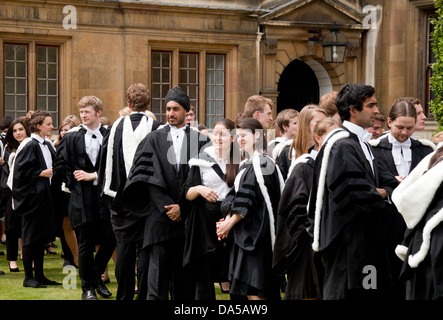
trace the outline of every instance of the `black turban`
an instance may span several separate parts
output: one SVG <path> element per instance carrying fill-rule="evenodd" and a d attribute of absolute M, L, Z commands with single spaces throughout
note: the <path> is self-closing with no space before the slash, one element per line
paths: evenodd
<path fill-rule="evenodd" d="M 176 86 L 169 90 L 165 98 L 165 104 L 166 104 L 170 101 L 174 101 L 181 105 L 185 110 L 189 112 L 191 104 L 188 95 L 182 91 L 180 87 Z"/>

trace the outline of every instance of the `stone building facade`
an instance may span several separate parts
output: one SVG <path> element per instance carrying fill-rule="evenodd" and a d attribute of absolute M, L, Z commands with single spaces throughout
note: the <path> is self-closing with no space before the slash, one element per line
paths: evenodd
<path fill-rule="evenodd" d="M 414 96 L 420 98 L 428 113 L 429 92 L 428 80 L 432 58 L 430 46 L 428 18 L 435 12 L 433 0 L 205 0 L 68 0 L 2 0 L 0 7 L 0 102 L 0 115 L 20 116 L 33 109 L 46 109 L 52 112 L 57 123 L 69 114 L 78 114 L 77 103 L 83 95 L 95 95 L 103 99 L 106 116 L 113 120 L 117 119 L 119 110 L 126 105 L 125 92 L 130 83 L 141 82 L 148 86 L 152 94 L 151 109 L 161 121 L 164 114 L 163 98 L 170 87 L 179 85 L 186 90 L 197 110 L 198 121 L 209 126 L 220 117 L 234 118 L 242 109 L 247 98 L 254 94 L 262 94 L 274 100 L 274 114 L 287 107 L 301 109 L 306 103 L 317 103 L 322 94 L 338 89 L 347 82 L 367 83 L 375 86 L 380 108 L 387 114 L 393 101 L 399 96 Z M 321 42 L 333 26 L 346 37 L 346 52 L 342 63 L 326 62 Z M 433 123 L 430 116 L 429 122 L 429 138 Z"/>

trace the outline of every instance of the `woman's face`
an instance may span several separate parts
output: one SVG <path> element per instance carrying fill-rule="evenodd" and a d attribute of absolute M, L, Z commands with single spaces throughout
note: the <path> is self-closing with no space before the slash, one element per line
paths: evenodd
<path fill-rule="evenodd" d="M 61 138 L 65 137 L 64 136 L 71 128 L 69 124 L 64 125 L 62 128 L 61 128 L 59 133 Z"/>
<path fill-rule="evenodd" d="M 258 132 L 254 135 L 251 130 L 247 129 L 237 128 L 236 132 L 237 138 L 237 142 L 243 152 L 246 152 L 250 154 L 254 152 L 254 150 L 256 139 Z"/>
<path fill-rule="evenodd" d="M 13 131 L 13 136 L 15 140 L 20 143 L 26 138 L 27 138 L 27 134 L 23 124 L 19 123 L 18 123 L 14 125 L 12 129 Z"/>
<path fill-rule="evenodd" d="M 37 124 L 37 128 L 39 131 L 39 135 L 42 137 L 50 137 L 52 134 L 53 126 L 52 117 L 48 116 L 49 117 L 46 117 L 41 125 Z"/>
<path fill-rule="evenodd" d="M 215 148 L 221 150 L 223 150 L 229 152 L 233 138 L 230 131 L 224 126 L 220 124 L 218 124 L 214 126 L 212 136 L 212 142 Z"/>

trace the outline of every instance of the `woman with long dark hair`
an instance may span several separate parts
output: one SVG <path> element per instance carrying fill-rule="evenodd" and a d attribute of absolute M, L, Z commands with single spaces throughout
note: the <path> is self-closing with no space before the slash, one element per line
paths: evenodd
<path fill-rule="evenodd" d="M 24 139 L 17 150 L 11 169 L 11 174 L 8 180 L 8 185 L 12 191 L 12 207 L 16 215 L 22 218 L 23 263 L 25 271 L 24 287 L 40 288 L 59 283 L 46 278 L 43 271 L 45 244 L 55 240 L 56 226 L 51 187 L 52 165 L 55 155 L 55 151 L 52 147 L 51 142 L 45 138 L 51 135 L 53 127 L 51 113 L 38 110 L 31 114 L 28 121 L 31 137 Z"/>
<path fill-rule="evenodd" d="M 217 223 L 217 235 L 222 241 L 232 231 L 233 243 L 230 251 L 229 268 L 230 294 L 238 296 L 247 296 L 250 300 L 273 299 L 280 300 L 280 281 L 272 271 L 272 260 L 275 237 L 275 216 L 280 198 L 281 191 L 284 185 L 283 179 L 273 160 L 263 154 L 267 145 L 261 124 L 255 118 L 244 118 L 236 124 L 237 141 L 245 158 L 240 167 L 230 194 L 222 204 L 222 209 L 228 212 L 224 220 Z"/>
<path fill-rule="evenodd" d="M 7 258 L 9 262 L 9 268 L 11 272 L 20 272 L 17 263 L 19 245 L 21 249 L 21 225 L 20 220 L 14 213 L 12 207 L 12 194 L 10 189 L 8 188 L 7 183 L 10 171 L 10 165 L 21 142 L 31 135 L 24 118 L 17 118 L 11 122 L 11 123 L 5 137 L 5 150 L 3 158 L 5 162 L 2 167 L 1 184 L 0 182 L 1 195 L 2 199 L 0 203 L 4 204 L 5 220 L 6 247 L 7 249 Z"/>
<path fill-rule="evenodd" d="M 227 255 L 223 243 L 217 240 L 216 231 L 216 222 L 222 218 L 221 209 L 221 203 L 234 185 L 234 181 L 238 170 L 239 160 L 234 157 L 239 154 L 234 143 L 235 124 L 230 119 L 223 119 L 215 123 L 212 133 L 212 146 L 208 147 L 199 155 L 189 161 L 190 169 L 187 180 L 182 188 L 180 204 L 188 214 L 183 216 L 185 224 L 185 236 L 184 267 L 193 279 L 194 293 L 194 300 L 215 300 L 214 282 L 219 282 L 224 292 L 223 285 L 230 285 L 227 281 L 227 275 L 223 273 Z"/>

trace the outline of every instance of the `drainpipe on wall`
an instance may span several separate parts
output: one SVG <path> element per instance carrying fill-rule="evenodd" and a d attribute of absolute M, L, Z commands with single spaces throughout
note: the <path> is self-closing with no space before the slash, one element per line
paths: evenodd
<path fill-rule="evenodd" d="M 367 14 L 363 21 L 363 25 L 368 31 L 366 34 L 366 59 L 365 63 L 366 67 L 365 74 L 365 83 L 368 85 L 375 86 L 375 79 L 376 49 L 378 34 L 380 29 L 382 17 L 382 10 L 381 6 L 374 6 L 368 5 L 363 8 L 363 13 Z"/>
<path fill-rule="evenodd" d="M 260 72 L 261 49 L 261 41 L 263 34 L 264 33 L 260 30 L 260 26 L 258 26 L 256 42 L 256 79 L 258 79 L 257 88 L 256 87 L 256 92 L 260 92 L 260 88 L 262 88 L 262 80 Z"/>

